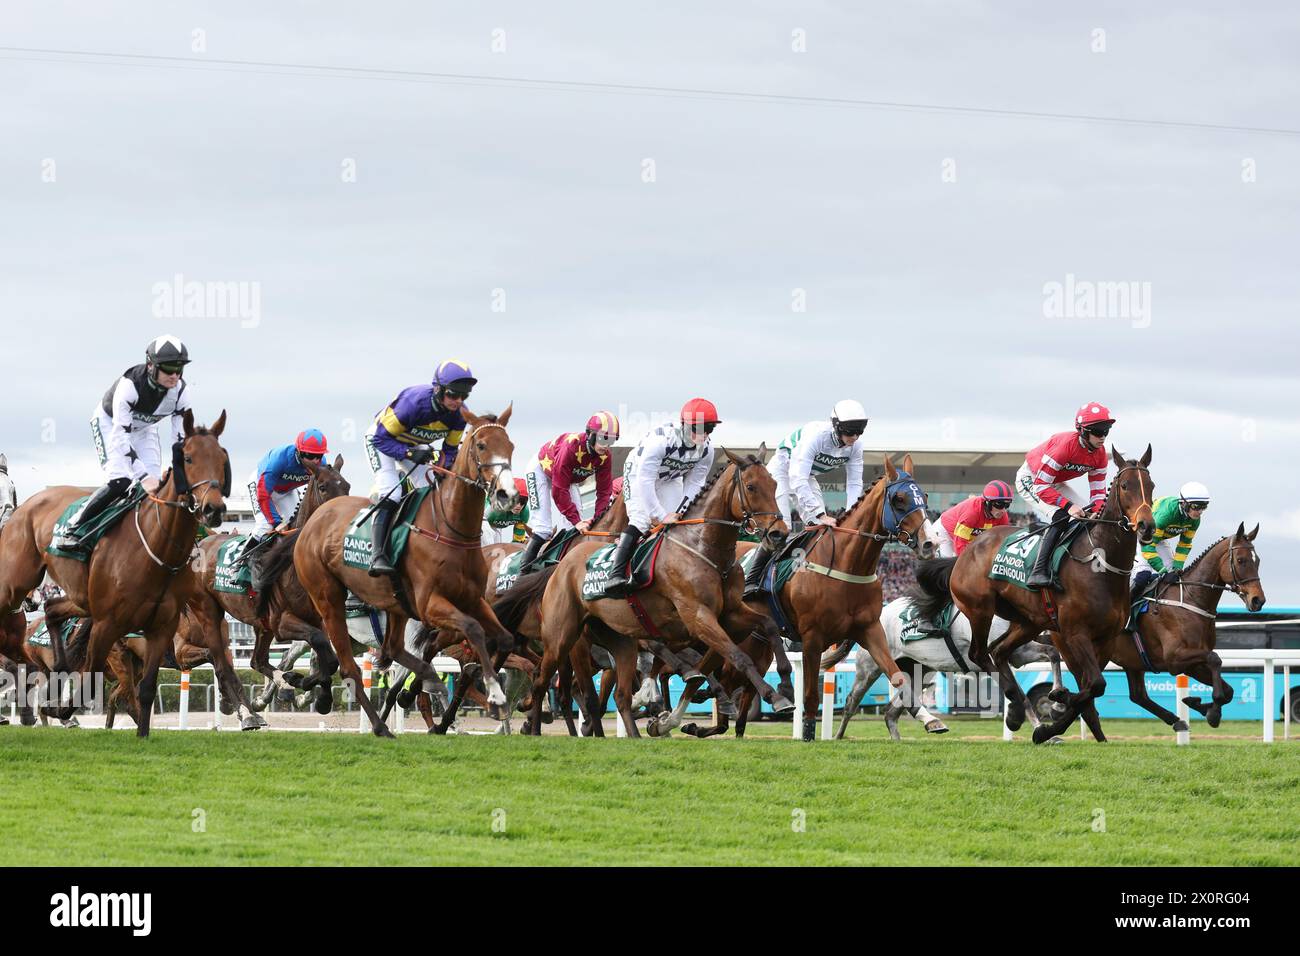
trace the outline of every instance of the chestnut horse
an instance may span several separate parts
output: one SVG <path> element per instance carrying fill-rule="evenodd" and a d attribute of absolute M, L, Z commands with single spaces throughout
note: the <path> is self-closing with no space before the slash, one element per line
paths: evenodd
<path fill-rule="evenodd" d="M 139 503 L 97 542 L 87 562 L 46 554 L 57 520 L 72 502 L 88 493 L 89 489 L 62 486 L 50 487 L 28 499 L 13 514 L 0 537 L 0 613 L 9 614 L 40 583 L 44 572 L 60 585 L 79 616 L 92 618 L 84 656 L 69 660 L 72 667 L 93 672 L 103 671 L 111 645 L 131 631 L 144 634 L 148 651 L 139 690 L 141 721 L 137 736 L 148 736 L 149 720 L 156 692 L 157 672 L 165 650 L 175 634 L 181 611 L 195 583 L 189 564 L 199 523 L 214 528 L 221 524 L 229 487 L 229 459 L 218 441 L 227 421 L 224 410 L 211 429 L 195 425 L 192 411 L 185 410 L 183 435 L 173 444 L 172 464 L 157 492 Z"/>
<path fill-rule="evenodd" d="M 1045 630 L 1052 631 L 1053 640 L 1081 690 L 1077 693 L 1053 691 L 1051 697 L 1066 708 L 1054 721 L 1044 721 L 1034 728 L 1033 741 L 1040 744 L 1066 731 L 1081 715 L 1098 741 L 1105 741 L 1093 701 L 1106 690 L 1098 653 L 1123 629 L 1129 610 L 1130 576 L 1138 539 L 1149 541 L 1156 527 L 1151 509 L 1153 484 L 1148 468 L 1152 453 L 1149 445 L 1140 460 L 1126 460 L 1112 446 L 1112 457 L 1118 469 L 1099 514 L 1083 518 L 1084 532 L 1073 539 L 1059 574 L 1064 593 L 1049 595 L 987 576 L 1004 540 L 1019 529 L 999 526 L 983 532 L 955 559 L 941 559 L 931 566 L 938 573 L 918 575 L 918 582 L 929 593 L 943 593 L 943 563 L 951 567 L 947 588 L 972 627 L 968 658 L 983 672 L 997 671 L 1007 701 L 1006 725 L 1014 731 L 1024 722 L 1025 695 L 1010 670 L 1010 653 Z M 987 638 L 994 615 L 1010 621 L 1009 631 L 989 648 Z M 1054 604 L 1055 614 L 1044 604 L 1048 599 Z"/>
<path fill-rule="evenodd" d="M 492 491 L 495 505 L 503 511 L 519 497 L 510 471 L 513 446 L 506 429 L 513 408 L 507 408 L 494 423 L 464 410 L 468 426 L 453 468 L 445 473 L 411 522 L 411 536 L 393 579 L 370 577 L 366 570 L 343 564 L 343 539 L 346 528 L 357 515 L 370 507 L 369 499 L 352 496 L 336 498 L 323 504 L 299 533 L 294 552 L 294 563 L 300 582 L 310 596 L 354 694 L 371 721 L 376 736 L 392 736 L 362 686 L 361 673 L 354 659 L 343 606 L 349 589 L 364 603 L 387 613 L 387 627 L 380 660 L 397 661 L 424 679 L 437 678 L 431 666 L 404 647 L 405 625 L 412 615 L 439 631 L 439 641 L 468 640 L 483 668 L 489 703 L 498 708 L 507 701 L 492 666 L 496 649 L 509 649 L 514 641 L 496 619 L 485 596 L 487 568 L 482 552 L 481 531 L 487 492 Z"/>
<path fill-rule="evenodd" d="M 843 642 L 856 643 L 866 649 L 895 689 L 905 690 L 909 680 L 890 654 L 882 624 L 883 590 L 875 571 L 885 543 L 898 542 L 928 554 L 934 545 L 925 538 L 925 496 L 911 476 L 914 464 L 908 453 L 899 472 L 889 455 L 884 456 L 885 475 L 877 479 L 856 502 L 850 504 L 834 528 L 811 527 L 815 536 L 802 552 L 803 564 L 781 590 L 778 600 L 795 638 L 802 642 L 804 711 L 802 740 L 814 740 L 822 693 L 820 663 L 824 650 Z M 742 545 L 742 553 L 753 547 Z"/>
<path fill-rule="evenodd" d="M 1167 579 L 1150 600 L 1149 610 L 1138 617 L 1141 652 L 1129 632 L 1121 630 L 1098 649 L 1099 666 L 1113 661 L 1125 669 L 1132 700 L 1179 732 L 1189 729 L 1176 715 L 1152 701 L 1147 693 L 1144 673 L 1150 671 L 1189 675 L 1212 687 L 1212 702 L 1205 704 L 1198 698 L 1185 698 L 1185 702 L 1204 716 L 1211 727 L 1219 727 L 1222 706 L 1233 699 L 1232 687 L 1222 680 L 1222 662 L 1216 652 L 1216 611 L 1222 591 L 1237 593 L 1250 612 L 1262 610 L 1266 599 L 1259 579 L 1259 557 L 1253 545 L 1259 526 L 1247 534 L 1242 522 L 1236 532 L 1214 543 L 1183 569 L 1176 580 Z"/>
<path fill-rule="evenodd" d="M 737 668 L 778 713 L 792 710 L 794 705 L 769 686 L 750 658 L 739 648 L 728 633 L 748 633 L 763 626 L 763 616 L 742 605 L 726 608 L 724 582 L 733 574 L 739 529 L 754 529 L 756 518 L 770 518 L 763 530 L 771 546 L 778 547 L 789 531 L 776 508 L 774 479 L 761 465 L 762 447 L 757 457 L 740 458 L 724 449 L 728 464 L 704 486 L 687 508 L 681 522 L 665 527 L 653 583 L 633 595 L 670 651 L 700 640 L 710 650 L 698 669 L 708 672 L 726 662 Z M 602 598 L 588 601 L 581 596 L 587 561 L 604 543 L 583 543 L 571 548 L 546 584 L 540 614 L 545 623 L 543 660 L 533 687 L 533 707 L 528 730 L 540 735 L 541 701 L 560 661 L 569 655 L 586 627 L 595 642 L 610 649 L 618 666 L 615 702 L 629 736 L 640 736 L 629 709 L 635 681 L 636 644 L 647 632 L 628 601 Z M 704 676 L 695 673 L 689 681 L 678 708 L 648 729 L 652 736 L 662 735 L 680 723 L 683 710 Z"/>
<path fill-rule="evenodd" d="M 268 651 L 273 640 L 291 641 L 304 640 L 317 652 L 324 681 L 315 683 L 318 705 L 332 704 L 331 679 L 337 665 L 315 608 L 299 580 L 292 563 L 298 532 L 324 502 L 349 494 L 350 484 L 341 476 L 342 456 L 337 456 L 333 464 L 304 462 L 311 476 L 288 530 L 263 546 L 269 550 L 262 558 L 264 591 L 260 595 L 226 593 L 215 589 L 218 550 L 234 535 L 212 535 L 198 545 L 202 560 L 198 569 L 199 589 L 188 607 L 205 630 L 207 646 L 227 646 L 225 614 L 254 627 L 256 640 L 251 659 L 252 667 L 270 680 L 264 698 L 250 706 L 254 711 L 263 709 L 277 690 L 287 685 L 304 688 L 304 675 L 271 667 Z"/>

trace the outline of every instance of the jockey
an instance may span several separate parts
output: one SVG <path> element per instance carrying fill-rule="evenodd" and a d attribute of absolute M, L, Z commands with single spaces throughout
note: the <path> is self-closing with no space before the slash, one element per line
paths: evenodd
<path fill-rule="evenodd" d="M 1181 571 L 1187 559 L 1202 517 L 1209 505 L 1209 491 L 1202 483 L 1188 482 L 1182 486 L 1178 495 L 1157 498 L 1153 507 L 1156 529 L 1150 542 L 1140 544 L 1139 560 L 1134 565 L 1134 583 L 1145 583 L 1152 573 L 1161 574 L 1170 571 Z"/>
<path fill-rule="evenodd" d="M 501 543 L 496 533 L 510 528 L 511 543 L 523 544 L 528 535 L 530 515 L 527 486 L 523 478 L 516 478 L 514 482 L 518 496 L 517 503 L 502 510 L 497 510 L 492 504 L 493 495 L 489 492 L 485 512 L 485 519 L 491 530 L 491 543 Z"/>
<path fill-rule="evenodd" d="M 664 423 L 648 433 L 628 456 L 624 468 L 623 498 L 627 506 L 629 524 L 620 537 L 611 560 L 612 570 L 603 596 L 624 597 L 631 585 L 628 566 L 639 539 L 655 525 L 676 523 L 686 505 L 703 487 L 712 464 L 713 456 L 710 435 L 720 421 L 714 403 L 702 398 L 693 398 L 683 406 L 679 423 Z"/>
<path fill-rule="evenodd" d="M 377 503 L 374 513 L 372 534 L 374 545 L 369 572 L 371 576 L 392 575 L 395 570 L 387 553 L 388 535 L 399 502 L 392 495 L 406 477 L 415 485 L 426 477 L 434 454 L 431 445 L 442 441 L 438 464 L 448 469 L 454 463 L 466 423 L 460 410 L 477 381 L 467 363 L 446 360 L 438 366 L 431 384 L 407 387 L 377 415 L 366 436 L 366 449 L 375 480 L 372 497 Z"/>
<path fill-rule="evenodd" d="M 249 484 L 250 498 L 255 507 L 255 524 L 244 550 L 252 579 L 252 588 L 256 593 L 262 590 L 262 559 L 267 549 L 257 546 L 293 518 L 300 501 L 302 488 L 311 480 L 314 469 L 328 452 L 326 437 L 319 429 L 312 428 L 299 433 L 294 443 L 272 449 L 261 459 Z"/>
<path fill-rule="evenodd" d="M 107 484 L 96 490 L 54 545 L 65 550 L 78 550 L 81 546 L 78 529 L 126 494 L 132 482 L 138 480 L 148 493 L 158 490 L 162 472 L 162 422 L 168 422 L 169 445 L 175 440 L 178 422 L 191 405 L 182 373 L 190 360 L 186 346 L 175 336 L 163 335 L 152 341 L 145 350 L 146 362 L 129 368 L 109 388 L 93 411 L 90 424 L 100 464 L 108 478 Z"/>
<path fill-rule="evenodd" d="M 594 474 L 596 482 L 595 514 L 599 514 L 607 507 L 612 496 L 612 458 L 609 447 L 620 437 L 619 420 L 610 412 L 600 411 L 590 417 L 583 432 L 566 433 L 543 445 L 527 473 L 528 499 L 534 520 L 529 541 L 520 565 L 520 573 L 524 573 L 550 538 L 556 523 L 562 528 L 574 527 L 581 533 L 589 529 L 592 520 L 581 518 L 580 485 Z M 553 519 L 553 509 L 559 512 Z"/>
<path fill-rule="evenodd" d="M 1074 431 L 1057 433 L 1031 450 L 1017 473 L 1015 481 L 1017 492 L 1028 503 L 1032 513 L 1048 524 L 1031 574 L 1027 582 L 1030 587 L 1043 587 L 1049 585 L 1051 555 L 1069 517 L 1081 518 L 1088 512 L 1098 512 L 1104 507 L 1106 496 L 1107 455 L 1105 449 L 1105 440 L 1115 422 L 1106 406 L 1091 402 L 1081 407 L 1076 415 Z M 1089 499 L 1087 505 L 1065 484 L 1085 473 L 1088 477 Z"/>
<path fill-rule="evenodd" d="M 783 518 L 788 524 L 791 520 L 790 493 L 798 500 L 800 514 L 806 524 L 818 523 L 833 526 L 837 521 L 827 513 L 820 486 L 815 476 L 843 466 L 846 473 L 846 501 L 850 506 L 861 496 L 863 489 L 863 452 L 858 440 L 865 430 L 868 420 L 864 407 L 855 400 L 843 400 L 835 404 L 830 421 L 814 421 L 793 432 L 780 443 L 769 468 L 776 482 L 776 499 Z M 762 574 L 772 554 L 764 544 L 760 544 L 760 554 L 751 565 L 745 581 L 744 600 L 760 596 Z"/>
<path fill-rule="evenodd" d="M 992 527 L 1003 526 L 1010 524 L 1009 510 L 1012 502 L 1012 491 L 1010 485 L 1000 480 L 994 480 L 987 483 L 981 496 L 973 496 L 946 510 L 932 530 L 938 549 L 938 557 L 957 557 L 980 534 Z"/>
<path fill-rule="evenodd" d="M 7 458 L 4 454 L 0 454 L 0 529 L 7 522 L 17 506 L 16 491 L 14 483 L 8 474 L 8 467 Z"/>

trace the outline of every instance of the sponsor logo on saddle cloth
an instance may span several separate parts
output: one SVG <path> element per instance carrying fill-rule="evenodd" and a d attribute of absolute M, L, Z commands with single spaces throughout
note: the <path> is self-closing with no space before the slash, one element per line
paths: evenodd
<path fill-rule="evenodd" d="M 246 594 L 251 586 L 251 571 L 241 560 L 250 540 L 249 536 L 238 536 L 219 546 L 213 586 L 214 590 L 226 593 Z"/>
<path fill-rule="evenodd" d="M 607 581 L 615 569 L 612 560 L 615 549 L 615 545 L 607 545 L 594 552 L 588 559 L 584 576 L 581 587 L 581 595 L 584 599 L 589 600 L 604 593 Z"/>
<path fill-rule="evenodd" d="M 366 510 L 362 511 L 349 524 L 344 533 L 343 542 L 343 557 L 344 563 L 351 566 L 368 568 L 373 554 L 373 542 L 371 532 L 373 525 Z"/>
<path fill-rule="evenodd" d="M 513 554 L 500 567 L 495 584 L 495 592 L 498 596 L 511 588 L 518 579 L 520 566 L 522 562 L 523 552 L 519 551 Z"/>
<path fill-rule="evenodd" d="M 1043 539 L 1043 534 L 1026 529 L 1014 533 L 1007 537 L 995 556 L 988 574 L 988 579 L 1008 581 L 1028 590 L 1027 579 L 1036 561 L 1037 553 Z M 1066 550 L 1066 542 L 1062 541 L 1057 547 L 1053 556 L 1051 569 L 1054 574 Z"/>
<path fill-rule="evenodd" d="M 954 604 L 948 603 L 935 619 L 924 618 L 917 607 L 909 604 L 899 617 L 901 628 L 899 637 L 902 642 L 915 641 L 935 637 L 940 637 L 945 633 L 950 633 L 956 609 Z"/>

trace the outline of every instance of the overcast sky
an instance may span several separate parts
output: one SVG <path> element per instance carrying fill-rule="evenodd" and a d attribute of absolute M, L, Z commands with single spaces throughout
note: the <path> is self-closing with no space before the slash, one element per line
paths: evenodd
<path fill-rule="evenodd" d="M 1271 604 L 1300 604 L 1296 345 L 1300 133 L 1196 129 L 1166 122 L 1300 131 L 1300 8 L 1288 3 L 1047 6 L 1040 3 L 319 3 L 287 5 L 248 2 L 99 4 L 6 0 L 0 25 L 0 283 L 5 352 L 0 442 L 22 498 L 50 483 L 100 481 L 86 421 L 104 389 L 163 331 L 182 336 L 195 359 L 187 376 L 201 421 L 228 409 L 227 443 L 241 479 L 268 448 L 316 425 L 345 456 L 354 488 L 369 485 L 359 439 L 374 413 L 449 356 L 470 361 L 481 379 L 471 407 L 495 411 L 514 400 L 517 471 L 544 441 L 604 406 L 625 413 L 625 436 L 698 393 L 720 407 L 719 443 L 770 443 L 849 396 L 868 407 L 872 448 L 1027 447 L 1068 425 L 1083 401 L 1105 401 L 1119 419 L 1111 438 L 1133 456 L 1151 442 L 1158 494 L 1199 479 L 1214 493 L 1201 545 L 1245 521 L 1262 523 L 1263 578 Z M 184 281 L 246 283 L 257 312 L 160 318 L 157 285 Z M 1050 283 L 1137 283 L 1130 307 L 1088 318 L 1052 311 Z M 620 84 L 965 107 L 948 112 L 611 89 Z M 509 83 L 222 64 L 217 59 L 519 78 Z M 1077 122 L 980 110 L 1132 117 L 1153 123 Z M 521 80 L 610 84 L 581 91 Z M 185 58 L 186 63 L 85 53 Z"/>

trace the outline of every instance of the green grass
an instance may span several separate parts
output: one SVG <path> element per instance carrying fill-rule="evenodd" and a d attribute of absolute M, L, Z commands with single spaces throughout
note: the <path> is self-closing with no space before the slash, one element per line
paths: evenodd
<path fill-rule="evenodd" d="M 1291 865 L 1300 835 L 1300 756 L 1291 742 L 1266 746 L 1231 736 L 1258 734 L 1259 724 L 1225 725 L 1216 736 L 1197 723 L 1193 747 L 1178 748 L 1150 722 L 1107 722 L 1117 741 L 1105 746 L 1073 740 L 1054 748 L 971 738 L 997 735 L 996 723 L 954 721 L 954 734 L 926 739 L 915 724 L 904 725 L 905 741 L 890 745 L 879 721 L 857 721 L 852 741 L 811 745 L 787 740 L 789 724 L 752 725 L 753 739 L 596 740 L 406 736 L 396 742 L 346 734 L 157 732 L 142 742 L 129 733 L 0 727 L 0 840 L 7 865 L 215 865 L 383 863 L 413 865 L 893 864 Z M 203 812 L 207 831 L 193 832 L 196 809 Z"/>

